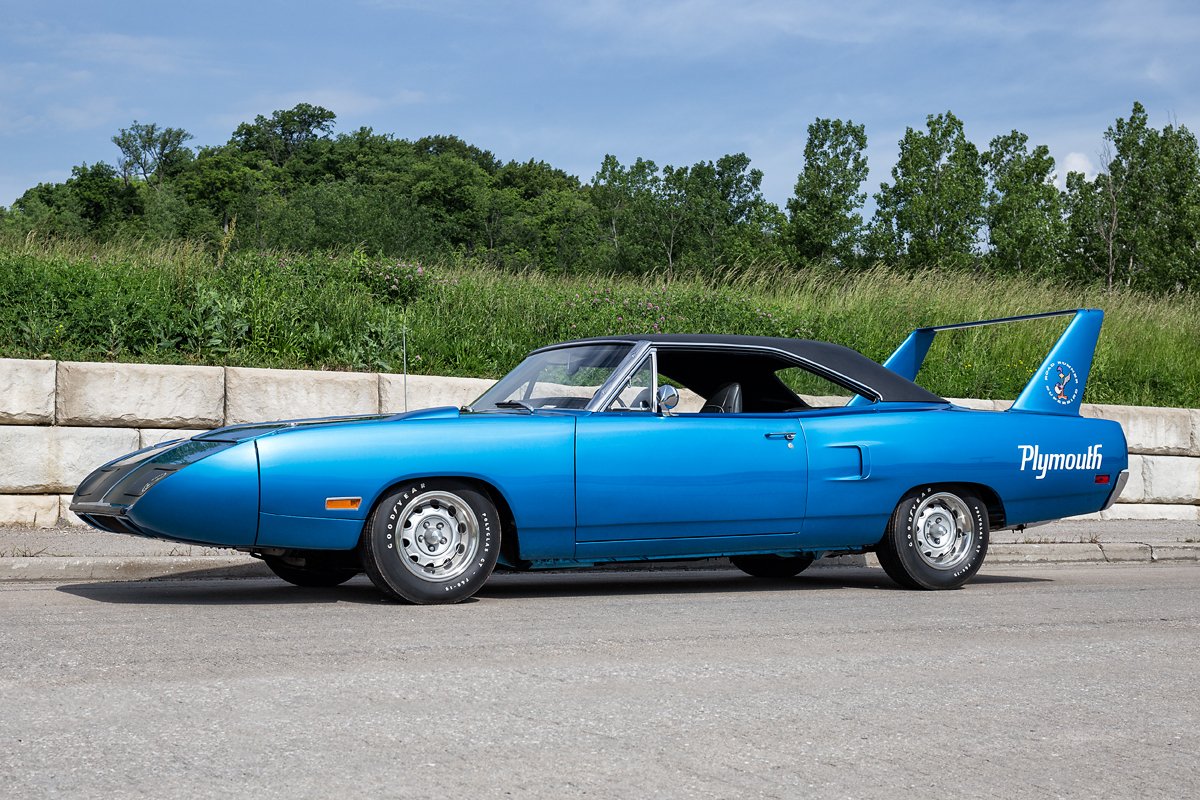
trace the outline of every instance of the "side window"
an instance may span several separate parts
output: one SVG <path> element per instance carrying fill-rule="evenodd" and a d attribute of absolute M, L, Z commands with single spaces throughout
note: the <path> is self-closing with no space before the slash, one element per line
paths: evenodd
<path fill-rule="evenodd" d="M 855 392 L 803 368 L 794 366 L 784 368 L 775 372 L 776 377 L 789 389 L 797 395 L 804 404 L 801 408 L 829 408 L 845 406 L 849 401 L 859 395 Z"/>
<path fill-rule="evenodd" d="M 654 404 L 653 397 L 654 377 L 651 359 L 646 358 L 618 393 L 606 410 L 622 412 L 648 412 L 653 411 Z"/>

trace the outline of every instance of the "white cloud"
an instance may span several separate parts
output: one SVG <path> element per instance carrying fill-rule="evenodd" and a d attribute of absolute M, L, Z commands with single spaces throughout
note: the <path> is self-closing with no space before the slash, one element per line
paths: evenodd
<path fill-rule="evenodd" d="M 123 120 L 126 114 L 125 107 L 118 99 L 110 96 L 96 96 L 87 98 L 73 104 L 53 103 L 42 112 L 43 122 L 68 130 L 90 130 L 100 128 L 109 128 L 114 123 Z"/>
<path fill-rule="evenodd" d="M 734 5 L 713 0 L 675 0 L 659 3 L 646 3 L 633 0 L 585 0 L 575 3 L 547 3 L 546 13 L 570 27 L 604 35 L 619 44 L 635 49 L 642 55 L 666 54 L 702 57 L 746 45 L 785 38 L 816 39 L 833 42 L 869 42 L 884 28 L 901 23 L 905 13 L 896 11 L 894 6 L 874 3 L 876 10 L 864 20 L 849 20 L 843 7 L 822 4 L 786 3 L 758 0 Z"/>
<path fill-rule="evenodd" d="M 1172 78 L 1172 73 L 1171 69 L 1165 61 L 1160 57 L 1155 57 L 1150 62 L 1145 69 L 1144 74 L 1147 79 L 1154 83 L 1164 83 Z"/>
<path fill-rule="evenodd" d="M 1083 153 L 1075 152 L 1069 152 L 1061 162 L 1061 167 L 1055 175 L 1055 185 L 1061 189 L 1065 188 L 1066 175 L 1071 172 L 1082 173 L 1089 180 L 1094 179 L 1098 173 L 1098 169 L 1092 159 Z"/>
<path fill-rule="evenodd" d="M 837 3 L 788 0 L 746 0 L 734 4 L 723 0 L 670 0 L 648 3 L 643 0 L 582 0 L 566 3 L 547 0 L 542 5 L 547 16 L 558 18 L 566 26 L 606 35 L 618 48 L 631 50 L 642 56 L 658 54 L 689 58 L 705 57 L 739 48 L 765 47 L 781 40 L 794 41 L 799 48 L 810 42 L 855 45 L 894 41 L 957 41 L 965 38 L 986 41 L 1061 30 L 1060 21 L 1039 3 L 1016 3 L 1001 9 L 944 0 L 917 0 L 900 4 L 887 0 L 861 0 Z"/>
<path fill-rule="evenodd" d="M 38 120 L 35 116 L 15 107 L 0 101 L 0 136 L 24 133 L 33 129 L 36 125 Z"/>
<path fill-rule="evenodd" d="M 154 73 L 174 73 L 192 69 L 197 64 L 191 53 L 192 47 L 180 39 L 157 36 L 136 36 L 120 33 L 105 33 L 101 32 L 70 37 L 64 54 L 85 61 L 114 64 Z"/>
<path fill-rule="evenodd" d="M 215 115 L 212 119 L 217 124 L 230 127 L 251 121 L 258 115 L 268 116 L 272 111 L 292 108 L 302 102 L 323 107 L 337 114 L 339 118 L 368 114 L 384 109 L 421 104 L 430 101 L 429 95 L 418 90 L 398 89 L 379 95 L 365 93 L 357 90 L 326 87 L 317 87 L 310 89 L 258 95 L 253 98 L 239 111 Z"/>

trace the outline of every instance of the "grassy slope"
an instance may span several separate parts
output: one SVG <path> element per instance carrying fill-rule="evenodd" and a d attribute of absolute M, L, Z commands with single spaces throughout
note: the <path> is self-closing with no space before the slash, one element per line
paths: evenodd
<path fill-rule="evenodd" d="M 399 371 L 402 329 L 407 328 L 409 367 L 413 372 L 497 377 L 534 347 L 564 339 L 623 332 L 721 332 L 806 337 L 842 342 L 882 361 L 912 327 L 1083 306 L 1104 308 L 1107 316 L 1086 399 L 1091 402 L 1200 407 L 1200 298 L 1194 295 L 1163 297 L 1067 288 L 1020 279 L 998 279 L 958 273 L 898 274 L 881 269 L 850 275 L 817 270 L 761 272 L 711 282 L 692 278 L 645 280 L 605 276 L 516 275 L 468 266 L 436 268 L 422 275 L 359 256 L 240 254 L 218 269 L 202 251 L 185 244 L 155 247 L 0 242 L 0 356 Z M 937 340 L 918 382 L 945 396 L 1014 397 L 1066 322 L 1049 320 L 943 334 Z M 399 293 L 419 293 L 406 307 L 377 280 L 364 276 L 381 271 L 412 282 Z"/>

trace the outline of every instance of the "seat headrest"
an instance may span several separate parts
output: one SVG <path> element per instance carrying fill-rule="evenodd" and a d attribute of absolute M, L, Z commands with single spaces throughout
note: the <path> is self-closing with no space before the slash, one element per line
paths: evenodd
<path fill-rule="evenodd" d="M 740 383 L 732 382 L 724 385 L 716 392 L 708 398 L 701 410 L 702 413 L 741 413 L 743 395 Z"/>

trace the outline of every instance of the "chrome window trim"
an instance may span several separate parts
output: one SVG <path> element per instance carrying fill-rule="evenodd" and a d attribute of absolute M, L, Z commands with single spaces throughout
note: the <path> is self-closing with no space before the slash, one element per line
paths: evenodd
<path fill-rule="evenodd" d="M 643 340 L 636 342 L 625 359 L 599 389 L 585 408 L 588 412 L 604 411 L 641 364 L 646 354 L 652 347 L 649 341 Z M 612 340 L 614 344 L 629 344 L 628 340 Z M 588 344 L 602 344 L 606 342 L 600 341 Z"/>
<path fill-rule="evenodd" d="M 593 412 L 605 410 L 641 364 L 648 351 L 652 359 L 653 379 L 656 404 L 658 367 L 657 356 L 659 350 L 714 350 L 769 353 L 790 364 L 794 364 L 860 395 L 870 402 L 882 402 L 882 394 L 873 388 L 826 366 L 790 352 L 769 346 L 702 343 L 657 343 L 650 340 L 639 340 L 627 357 L 627 362 L 616 370 L 595 395 L 586 408 Z M 615 344 L 629 340 L 608 340 Z M 606 343 L 605 340 L 595 340 L 591 343 Z M 549 350 L 558 348 L 548 347 L 541 349 Z"/>
<path fill-rule="evenodd" d="M 753 345 L 694 343 L 679 344 L 671 343 L 656 343 L 657 348 L 667 350 L 684 350 L 701 349 L 733 351 L 737 352 L 754 351 L 773 354 L 790 363 L 803 367 L 816 374 L 855 392 L 874 402 L 882 401 L 882 394 L 873 388 L 826 366 L 790 352 L 769 346 Z"/>
<path fill-rule="evenodd" d="M 651 365 L 652 374 L 651 379 L 651 396 L 650 400 L 651 408 L 651 412 L 657 415 L 663 415 L 663 410 L 659 408 L 658 391 L 658 380 L 657 347 L 652 347 L 650 351 Z"/>

